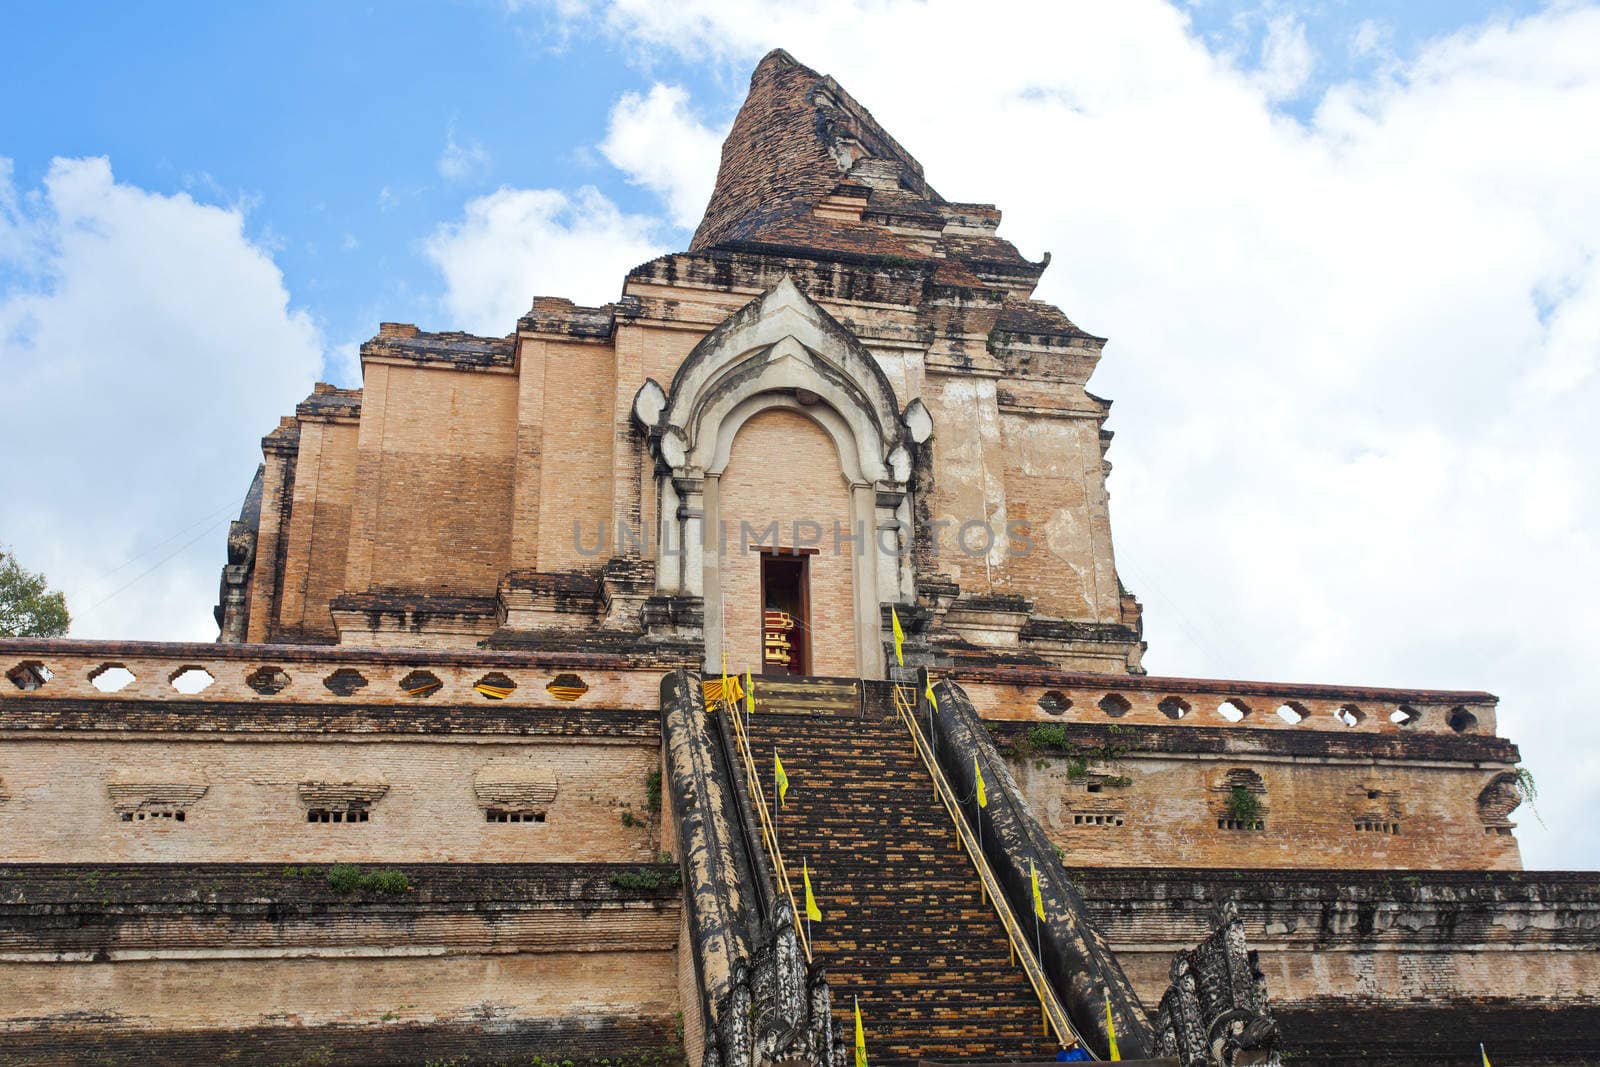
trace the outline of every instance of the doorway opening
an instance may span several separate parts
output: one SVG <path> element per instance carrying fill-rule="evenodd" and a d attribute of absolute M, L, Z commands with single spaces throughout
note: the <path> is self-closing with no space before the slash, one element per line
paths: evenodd
<path fill-rule="evenodd" d="M 805 675 L 810 673 L 809 576 L 809 554 L 766 550 L 760 552 L 762 619 L 762 674 L 767 675 Z"/>

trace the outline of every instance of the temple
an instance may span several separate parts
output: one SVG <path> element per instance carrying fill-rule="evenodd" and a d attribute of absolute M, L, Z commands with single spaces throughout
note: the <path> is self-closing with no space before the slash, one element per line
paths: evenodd
<path fill-rule="evenodd" d="M 1476 1063 L 1479 1041 L 1518 1065 L 1600 1063 L 1600 879 L 1589 873 L 1523 871 L 1513 819 L 1530 788 L 1488 692 L 1150 676 L 1139 605 L 1116 570 L 1107 491 L 1110 404 L 1087 387 L 1107 343 L 1032 294 L 1044 270 L 1001 236 L 996 206 L 945 200 L 910 153 L 835 81 L 777 50 L 761 61 L 723 149 L 715 189 L 688 249 L 635 267 L 600 308 L 542 295 L 498 338 L 386 322 L 361 349 L 361 389 L 320 384 L 262 440 L 263 460 L 226 542 L 214 644 L 0 640 L 0 1057 L 9 1063 L 553 1063 L 714 1067 L 852 1063 L 857 1007 L 873 1064 L 1113 1058 L 1173 1065 Z"/>

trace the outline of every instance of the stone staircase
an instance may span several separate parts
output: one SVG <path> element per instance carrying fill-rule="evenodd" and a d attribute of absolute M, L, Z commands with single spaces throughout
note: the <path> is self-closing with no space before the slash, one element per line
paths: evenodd
<path fill-rule="evenodd" d="M 1041 1008 L 1021 969 L 1012 963 L 1005 935 L 991 905 L 981 899 L 975 873 L 893 706 L 888 684 L 847 680 L 758 678 L 751 744 L 770 796 L 774 747 L 781 756 L 791 783 L 787 803 L 775 812 L 786 865 L 799 894 L 801 859 L 807 860 L 823 921 L 812 924 L 813 954 L 826 968 L 841 1037 L 852 1040 L 851 1002 L 860 997 L 870 1059 L 874 1066 L 928 1060 L 1051 1060 L 1058 1047 L 1044 1032 Z"/>

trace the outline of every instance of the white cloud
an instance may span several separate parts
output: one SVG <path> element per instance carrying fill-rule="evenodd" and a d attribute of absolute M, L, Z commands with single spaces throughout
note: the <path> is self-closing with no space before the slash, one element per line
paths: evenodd
<path fill-rule="evenodd" d="M 1353 55 L 1363 58 L 1385 58 L 1393 55 L 1393 27 L 1385 21 L 1377 19 L 1365 19 L 1357 25 L 1351 36 L 1350 49 Z"/>
<path fill-rule="evenodd" d="M 487 172 L 491 162 L 489 154 L 479 142 L 470 138 L 462 142 L 457 139 L 453 123 L 448 129 L 446 143 L 437 164 L 438 171 L 442 177 L 451 182 L 462 182 L 479 176 Z"/>
<path fill-rule="evenodd" d="M 666 251 L 652 236 L 653 219 L 624 213 L 598 191 L 588 186 L 571 195 L 552 189 L 502 189 L 467 202 L 461 221 L 441 226 L 424 244 L 426 254 L 445 276 L 444 304 L 454 326 L 495 337 L 510 332 L 535 295 L 564 296 L 582 303 L 599 304 L 619 298 L 625 271 Z"/>
<path fill-rule="evenodd" d="M 645 96 L 626 92 L 610 113 L 608 133 L 599 148 L 609 162 L 627 174 L 629 180 L 658 194 L 666 202 L 674 225 L 691 229 L 696 226 L 708 203 L 716 174 L 718 154 L 727 129 L 711 130 L 690 111 L 688 92 L 681 87 L 656 83 Z"/>
<path fill-rule="evenodd" d="M 1269 20 L 1261 48 L 1260 67 L 1256 75 L 1256 81 L 1267 99 L 1274 102 L 1292 100 L 1301 93 L 1315 68 L 1316 58 L 1307 38 L 1304 25 L 1291 15 L 1277 15 Z"/>
<path fill-rule="evenodd" d="M 806 3 L 618 0 L 593 7 L 577 28 L 609 34 L 635 52 L 714 62 L 739 92 L 751 62 L 775 45 L 835 76 L 924 162 L 930 181 L 951 198 L 994 200 L 1008 212 L 1003 232 L 1031 253 L 1057 252 L 1039 293 L 1111 341 L 1093 389 L 1115 399 L 1112 491 L 1116 542 L 1126 583 L 1146 601 L 1152 672 L 1489 689 L 1502 695 L 1501 725 L 1543 783 L 1546 830 L 1525 814 L 1520 836 L 1531 866 L 1600 866 L 1600 721 L 1585 706 L 1599 688 L 1600 470 L 1591 422 L 1600 405 L 1600 142 L 1576 133 L 1600 121 L 1600 9 L 1570 4 L 1431 42 L 1366 83 L 1328 89 L 1309 124 L 1284 120 L 1275 102 L 1304 84 L 1314 60 L 1291 22 L 1264 51 L 1273 80 L 1197 40 L 1181 10 L 1149 0 L 1099 5 L 1000 0 L 985 7 L 985 34 L 1008 47 L 972 50 L 970 6 L 952 0 Z"/>
<path fill-rule="evenodd" d="M 18 193 L 8 163 L 0 163 L 0 378 L 6 382 L 6 414 L 0 421 L 0 539 L 13 545 L 21 561 L 67 592 L 75 636 L 210 639 L 217 633 L 210 614 L 223 555 L 226 520 L 234 516 L 260 457 L 259 440 L 309 389 L 321 361 L 319 334 L 305 314 L 290 308 L 280 273 L 267 252 L 244 236 L 244 211 L 198 203 L 185 194 L 165 196 L 115 182 L 107 159 L 57 159 L 39 189 Z"/>

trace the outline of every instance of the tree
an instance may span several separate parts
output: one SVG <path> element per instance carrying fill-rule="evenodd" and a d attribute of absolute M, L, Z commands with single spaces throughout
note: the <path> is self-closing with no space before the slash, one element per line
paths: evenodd
<path fill-rule="evenodd" d="M 61 591 L 49 591 L 45 575 L 31 573 L 22 568 L 13 555 L 0 548 L 0 637 L 60 637 L 67 632 L 71 621 L 64 595 Z"/>

